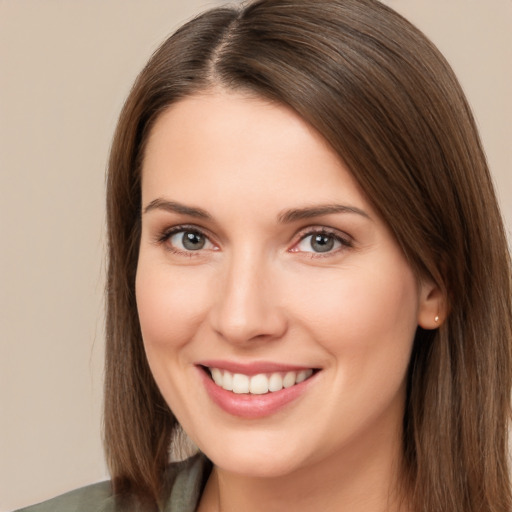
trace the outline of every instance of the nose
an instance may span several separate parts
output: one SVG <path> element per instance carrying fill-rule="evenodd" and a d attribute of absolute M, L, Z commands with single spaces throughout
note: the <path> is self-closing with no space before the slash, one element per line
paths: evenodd
<path fill-rule="evenodd" d="M 287 320 L 285 312 L 282 306 L 278 304 L 278 280 L 272 274 L 271 264 L 251 254 L 241 254 L 231 259 L 218 283 L 215 303 L 210 312 L 211 324 L 213 328 L 220 337 L 233 344 L 244 344 L 251 341 L 251 346 L 257 341 L 268 341 L 278 339 L 283 336 L 287 329 Z"/>

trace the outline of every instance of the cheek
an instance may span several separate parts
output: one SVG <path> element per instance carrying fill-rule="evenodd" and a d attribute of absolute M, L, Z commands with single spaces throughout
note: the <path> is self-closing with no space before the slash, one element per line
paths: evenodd
<path fill-rule="evenodd" d="M 417 325 L 418 301 L 418 288 L 412 271 L 405 265 L 391 265 L 373 270 L 370 266 L 345 268 L 337 274 L 331 273 L 322 280 L 315 280 L 315 287 L 310 287 L 307 294 L 293 298 L 296 312 L 295 317 L 317 342 L 330 353 L 335 360 L 348 362 L 344 375 L 352 374 L 356 376 L 356 367 L 359 372 L 372 371 L 383 365 L 393 368 L 402 373 L 407 366 Z"/>
<path fill-rule="evenodd" d="M 359 269 L 354 268 L 325 279 L 320 288 L 316 286 L 308 292 L 309 300 L 297 300 L 296 305 L 297 319 L 319 346 L 329 354 L 328 371 L 326 375 L 331 393 L 326 393 L 318 407 L 328 419 L 325 423 L 325 438 L 337 439 L 340 424 L 350 432 L 363 431 L 377 421 L 390 421 L 393 425 L 402 414 L 405 389 L 404 385 L 417 323 L 418 294 L 415 278 L 408 268 L 399 272 L 377 270 L 373 272 L 367 267 Z"/>
<path fill-rule="evenodd" d="M 173 350 L 187 343 L 193 336 L 207 309 L 210 298 L 207 293 L 209 288 L 199 272 L 192 272 L 188 269 L 183 271 L 158 263 L 148 264 L 141 254 L 136 280 L 136 292 L 137 306 L 144 343 L 147 350 Z"/>

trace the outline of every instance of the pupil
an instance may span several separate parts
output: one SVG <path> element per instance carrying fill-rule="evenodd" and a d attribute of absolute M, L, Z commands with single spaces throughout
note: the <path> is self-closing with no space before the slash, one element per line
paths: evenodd
<path fill-rule="evenodd" d="M 198 250 L 203 248 L 205 244 L 205 240 L 204 236 L 198 233 L 194 232 L 184 232 L 182 242 L 184 247 L 189 250 Z"/>
<path fill-rule="evenodd" d="M 317 252 L 328 252 L 333 248 L 334 244 L 334 240 L 331 235 L 321 234 L 317 234 L 312 237 L 311 243 L 311 247 Z"/>

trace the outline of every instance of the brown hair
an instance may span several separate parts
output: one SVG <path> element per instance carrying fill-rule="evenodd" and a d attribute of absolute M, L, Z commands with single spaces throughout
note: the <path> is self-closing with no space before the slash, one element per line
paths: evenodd
<path fill-rule="evenodd" d="M 215 86 L 231 90 L 243 89 L 290 107 L 321 133 L 341 157 L 392 231 L 417 275 L 434 280 L 446 294 L 449 313 L 442 327 L 432 332 L 418 328 L 410 366 L 403 435 L 403 484 L 415 512 L 508 512 L 512 509 L 507 458 L 507 430 L 510 412 L 512 317 L 510 256 L 489 172 L 470 108 L 449 65 L 426 37 L 398 14 L 375 0 L 258 0 L 242 8 L 214 8 L 183 26 L 158 49 L 138 78 L 122 111 L 110 155 L 107 198 L 109 258 L 107 293 L 107 346 L 105 400 L 105 444 L 115 492 L 148 501 L 155 507 L 164 494 L 163 477 L 176 420 L 157 389 L 145 357 L 138 320 L 134 288 L 140 233 L 140 174 L 145 142 L 155 121 L 165 108 L 182 98 Z"/>

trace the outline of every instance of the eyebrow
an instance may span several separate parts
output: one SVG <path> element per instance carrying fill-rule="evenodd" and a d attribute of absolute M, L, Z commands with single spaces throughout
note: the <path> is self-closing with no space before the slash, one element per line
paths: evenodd
<path fill-rule="evenodd" d="M 149 212 L 153 210 L 159 209 L 174 213 L 182 214 L 197 218 L 206 219 L 211 219 L 211 215 L 204 210 L 200 208 L 187 206 L 177 202 L 173 201 L 166 200 L 161 198 L 157 198 L 149 203 L 144 209 L 143 212 L 144 214 Z"/>
<path fill-rule="evenodd" d="M 353 206 L 337 204 L 327 204 L 325 205 L 316 205 L 309 207 L 295 209 L 291 209 L 281 212 L 278 217 L 278 222 L 285 224 L 330 214 L 347 213 L 360 215 L 370 220 L 372 219 L 365 211 Z"/>
<path fill-rule="evenodd" d="M 282 212 L 278 215 L 278 222 L 284 224 L 292 223 L 298 221 L 331 214 L 348 213 L 360 215 L 371 220 L 371 218 L 365 211 L 353 206 L 337 204 L 328 204 L 324 205 L 316 205 L 308 207 L 289 209 Z M 201 208 L 188 206 L 174 201 L 166 200 L 162 198 L 157 198 L 149 203 L 143 210 L 144 213 L 154 210 L 161 209 L 169 212 L 192 216 L 192 217 L 211 220 L 212 216 L 207 212 Z"/>

